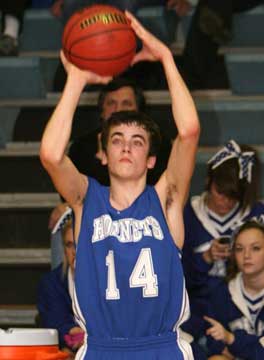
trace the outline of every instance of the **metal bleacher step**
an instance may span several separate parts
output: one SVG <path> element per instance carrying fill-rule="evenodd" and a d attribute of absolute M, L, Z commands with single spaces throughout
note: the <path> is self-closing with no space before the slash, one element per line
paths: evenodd
<path fill-rule="evenodd" d="M 56 193 L 0 193 L 0 209 L 17 209 L 24 208 L 22 209 L 35 208 L 40 209 L 53 208 L 60 200 L 59 195 Z"/>
<path fill-rule="evenodd" d="M 48 248 L 50 244 L 50 232 L 48 228 L 48 222 L 51 211 L 60 201 L 59 194 L 55 193 L 0 193 L 0 218 L 1 238 L 5 240 L 1 244 L 1 248 Z"/>
<path fill-rule="evenodd" d="M 219 145 L 232 138 L 239 142 L 247 143 L 262 144 L 263 138 L 264 93 L 261 95 L 241 96 L 232 94 L 231 91 L 223 90 L 211 91 L 194 91 L 192 94 L 196 104 L 202 127 L 200 145 L 207 146 Z M 20 113 L 17 119 L 13 135 L 13 141 L 40 141 L 45 126 L 60 96 L 60 93 L 49 93 L 46 99 L 38 100 L 21 100 L 17 102 L 10 100 L 4 100 L 0 101 L 0 114 L 8 108 L 12 109 L 16 108 L 20 108 Z M 145 91 L 145 95 L 147 100 L 147 111 L 157 122 L 168 137 L 175 136 L 175 131 L 170 107 L 171 101 L 168 90 L 162 90 L 158 91 Z M 75 138 L 88 131 L 92 131 L 99 123 L 99 116 L 96 105 L 98 92 L 87 92 L 82 94 L 73 125 L 72 138 Z M 250 119 L 250 133 L 248 130 L 248 119 Z"/>
<path fill-rule="evenodd" d="M 1 79 L 0 98 L 8 98 L 12 97 L 13 99 L 21 97 L 29 97 L 34 98 L 44 97 L 46 92 L 40 66 L 40 59 L 37 57 L 22 58 L 20 57 L 9 57 L 3 58 L 3 56 L 0 60 L 0 75 Z"/>
<path fill-rule="evenodd" d="M 48 9 L 28 9 L 25 13 L 24 20 L 24 24 L 23 31 L 21 35 L 20 44 L 20 50 L 22 51 L 43 50 L 59 50 L 61 43 L 62 29 L 62 25 L 59 19 L 55 18 Z"/>
<path fill-rule="evenodd" d="M 35 248 L 27 244 L 28 248 L 0 248 L 0 273 L 1 279 L 0 290 L 1 294 L 0 305 L 0 326 L 7 324 L 12 325 L 34 325 L 36 312 L 35 306 L 24 306 L 24 304 L 35 304 L 36 302 L 37 287 L 40 280 L 43 275 L 50 270 L 50 247 L 42 248 Z M 23 232 L 19 235 L 23 238 Z M 22 305 L 17 308 L 15 305 Z M 48 246 L 50 241 L 46 241 Z M 5 304 L 9 304 L 9 306 L 5 306 Z"/>
<path fill-rule="evenodd" d="M 12 143 L 7 143 L 5 148 L 0 150 L 0 164 L 4 170 L 1 177 L 0 193 L 43 193 L 47 194 L 55 191 L 55 190 L 50 178 L 40 162 L 39 155 L 39 150 L 40 142 L 10 142 Z M 43 199 L 41 199 L 41 203 L 43 204 Z M 46 194 L 45 198 L 49 196 Z"/>
<path fill-rule="evenodd" d="M 264 16 L 264 5 L 260 5 L 246 12 L 234 14 L 233 25 L 233 38 L 229 46 L 253 46 L 251 47 L 258 46 L 264 46 L 264 42 L 263 33 L 261 30 L 263 28 Z"/>
<path fill-rule="evenodd" d="M 0 305 L 0 326 L 3 327 L 14 327 L 29 326 L 34 327 L 36 324 L 36 317 L 38 312 L 37 311 L 36 307 L 33 303 L 32 305 Z"/>
<path fill-rule="evenodd" d="M 49 248 L 5 248 L 1 248 L 0 255 L 0 266 L 7 265 L 39 265 L 41 264 L 46 265 L 50 265 L 50 256 L 51 256 Z"/>
<path fill-rule="evenodd" d="M 0 274 L 1 278 L 0 289 L 1 294 L 0 305 L 17 305 L 32 304 L 36 304 L 37 290 L 38 285 L 40 280 L 46 272 L 50 271 L 50 264 L 39 263 L 31 264 L 14 264 L 0 264 Z"/>
<path fill-rule="evenodd" d="M 256 48 L 239 48 L 238 51 L 231 51 L 231 49 L 227 49 L 224 54 L 227 72 L 229 78 L 230 86 L 232 93 L 240 95 L 253 95 L 264 94 L 264 38 L 262 47 Z"/>

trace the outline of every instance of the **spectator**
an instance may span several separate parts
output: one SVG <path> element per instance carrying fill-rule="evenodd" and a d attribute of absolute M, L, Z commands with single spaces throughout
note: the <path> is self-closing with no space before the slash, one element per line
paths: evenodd
<path fill-rule="evenodd" d="M 189 332 L 196 337 L 203 334 L 204 324 L 202 317 L 207 309 L 209 295 L 226 273 L 226 263 L 230 253 L 230 245 L 221 243 L 221 236 L 230 236 L 234 226 L 250 217 L 259 215 L 264 213 L 264 205 L 258 201 L 260 177 L 260 165 L 256 151 L 251 147 L 244 145 L 240 146 L 232 139 L 209 161 L 208 167 L 206 191 L 200 195 L 192 197 L 185 207 L 184 217 L 185 223 L 185 244 L 183 250 L 183 263 L 193 319 L 196 325 L 191 322 L 185 324 L 184 330 Z M 193 333 L 199 329 L 199 333 Z"/>
<path fill-rule="evenodd" d="M 208 339 L 208 345 L 211 356 L 209 360 L 218 359 L 228 360 L 231 359 L 252 360 L 260 360 L 264 358 L 264 263 L 264 232 L 263 215 L 262 217 L 248 220 L 234 232 L 229 274 L 228 272 L 228 283 L 223 282 L 214 292 L 210 299 L 210 316 L 205 317 L 209 327 L 207 331 Z"/>
<path fill-rule="evenodd" d="M 40 317 L 40 326 L 47 328 L 52 328 L 57 329 L 59 336 L 59 343 L 61 348 L 73 355 L 83 342 L 83 330 L 79 327 L 75 321 L 72 308 L 74 273 L 75 247 L 73 235 L 71 211 L 67 210 L 56 226 L 58 231 L 61 230 L 62 234 L 64 254 L 64 261 L 57 268 L 46 274 L 44 276 L 39 283 L 37 297 L 37 306 Z"/>
<path fill-rule="evenodd" d="M 263 0 L 212 0 L 199 0 L 198 4 L 192 17 L 183 55 L 183 69 L 185 78 L 187 83 L 191 89 L 201 89 L 208 88 L 209 85 L 214 88 L 214 78 L 212 81 L 212 71 L 216 64 L 218 56 L 217 53 L 220 45 L 226 45 L 232 37 L 232 22 L 233 14 L 249 10 L 263 3 Z M 225 77 L 221 75 L 221 78 Z"/>
<path fill-rule="evenodd" d="M 19 35 L 22 30 L 24 12 L 30 0 L 0 0 L 0 10 L 2 13 L 2 30 L 0 36 L 0 56 L 14 56 L 18 55 L 19 45 L 19 40 L 18 42 Z"/>

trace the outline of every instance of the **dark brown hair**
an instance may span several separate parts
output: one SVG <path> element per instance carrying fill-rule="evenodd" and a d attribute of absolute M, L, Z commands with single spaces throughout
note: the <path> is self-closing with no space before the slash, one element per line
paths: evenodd
<path fill-rule="evenodd" d="M 240 147 L 242 152 L 252 151 L 255 154 L 254 159 L 254 163 L 252 167 L 252 178 L 250 183 L 244 178 L 239 180 L 239 167 L 238 158 L 232 158 L 227 160 L 220 165 L 214 169 L 212 169 L 212 165 L 208 165 L 207 179 L 206 190 L 210 191 L 213 182 L 214 183 L 218 192 L 223 194 L 238 201 L 242 207 L 243 212 L 248 206 L 252 207 L 259 197 L 260 179 L 260 161 L 256 150 L 248 145 L 241 145 Z"/>
<path fill-rule="evenodd" d="M 117 126 L 123 124 L 129 125 L 134 124 L 142 128 L 148 133 L 149 137 L 149 156 L 156 156 L 158 152 L 160 146 L 161 140 L 161 136 L 159 128 L 157 124 L 150 118 L 145 114 L 140 112 L 132 111 L 121 111 L 119 112 L 113 113 L 107 121 L 103 123 L 101 141 L 103 150 L 106 151 L 107 149 L 107 144 L 109 136 L 110 130 L 112 127 Z"/>
<path fill-rule="evenodd" d="M 102 88 L 102 89 L 99 94 L 98 101 L 99 102 L 97 102 L 100 114 L 102 113 L 103 109 L 104 102 L 107 95 L 110 92 L 116 91 L 124 87 L 129 87 L 133 90 L 138 111 L 143 112 L 145 111 L 146 104 L 145 97 L 142 90 L 136 83 L 133 79 L 128 78 L 124 77 L 119 77 L 115 78 Z"/>

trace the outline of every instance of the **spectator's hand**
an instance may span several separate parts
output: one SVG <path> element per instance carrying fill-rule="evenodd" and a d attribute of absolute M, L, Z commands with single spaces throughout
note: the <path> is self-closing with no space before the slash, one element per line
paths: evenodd
<path fill-rule="evenodd" d="M 226 344 L 231 345 L 234 341 L 234 335 L 223 327 L 221 323 L 210 317 L 206 316 L 204 316 L 204 319 L 212 325 L 209 329 L 206 330 L 206 335 L 208 335 L 212 336 L 215 340 L 224 342 Z"/>
<path fill-rule="evenodd" d="M 167 8 L 170 9 L 175 10 L 176 14 L 181 17 L 187 15 L 189 11 L 190 11 L 192 6 L 191 5 L 187 0 L 168 0 L 167 3 Z"/>
<path fill-rule="evenodd" d="M 83 344 L 85 333 L 80 327 L 75 327 L 71 329 L 70 329 L 69 333 L 66 335 L 64 337 L 66 344 L 71 348 L 75 350 L 77 349 Z"/>
<path fill-rule="evenodd" d="M 48 225 L 48 229 L 51 230 L 53 229 L 59 219 L 66 210 L 67 206 L 68 206 L 67 203 L 60 203 L 53 209 L 50 215 Z"/>
<path fill-rule="evenodd" d="M 222 352 L 222 356 L 223 354 L 227 359 L 234 360 L 235 360 L 235 358 L 229 351 L 227 347 L 226 346 Z"/>
<path fill-rule="evenodd" d="M 126 11 L 126 17 L 131 21 L 131 26 L 140 40 L 142 41 L 143 45 L 142 49 L 135 55 L 132 61 L 132 65 L 140 61 L 148 60 L 149 61 L 161 61 L 166 54 L 170 52 L 167 46 L 158 39 L 143 27 L 132 14 Z"/>
<path fill-rule="evenodd" d="M 211 244 L 211 245 L 210 249 L 209 249 L 203 253 L 203 256 L 206 262 L 211 263 L 212 263 L 218 260 L 223 260 L 227 259 L 230 255 L 231 253 L 231 249 L 229 244 L 220 244 L 218 239 L 214 239 Z"/>
<path fill-rule="evenodd" d="M 70 76 L 75 78 L 75 80 L 82 84 L 83 88 L 86 84 L 106 84 L 113 78 L 110 76 L 100 76 L 100 75 L 88 70 L 82 70 L 67 60 L 63 51 L 61 49 L 60 56 L 60 57 L 66 72 L 68 74 L 68 78 Z"/>

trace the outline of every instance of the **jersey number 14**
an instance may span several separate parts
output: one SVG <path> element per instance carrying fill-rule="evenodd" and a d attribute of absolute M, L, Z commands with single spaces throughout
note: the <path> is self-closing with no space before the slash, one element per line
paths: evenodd
<path fill-rule="evenodd" d="M 154 272 L 151 250 L 150 248 L 142 248 L 133 270 L 129 278 L 129 285 L 131 288 L 142 287 L 142 297 L 158 297 L 158 283 L 157 276 Z M 106 257 L 106 265 L 108 268 L 107 282 L 106 297 L 107 300 L 116 300 L 120 299 L 120 292 L 117 287 L 116 280 L 116 275 L 114 257 L 114 253 L 111 249 Z"/>

